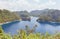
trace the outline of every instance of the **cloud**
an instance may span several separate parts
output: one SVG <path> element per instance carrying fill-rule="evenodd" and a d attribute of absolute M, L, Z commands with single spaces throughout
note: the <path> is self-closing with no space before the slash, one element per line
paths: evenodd
<path fill-rule="evenodd" d="M 39 0 L 33 0 L 34 2 L 39 3 L 41 1 Z"/>
<path fill-rule="evenodd" d="M 13 10 L 28 10 L 29 12 L 30 10 L 36 10 L 37 9 L 51 8 L 56 5 L 56 2 L 51 0 L 46 1 L 45 3 L 42 2 L 42 3 L 40 3 L 42 0 L 34 0 L 32 1 L 32 0 L 28 1 L 27 0 L 14 0 L 12 1 L 12 0 L 7 1 L 7 0 L 4 1 L 4 0 L 3 0 L 2 1 L 0 0 L 0 9 L 8 9 L 8 10 L 12 10 L 13 11 Z M 55 7 L 55 8 L 57 8 Z M 31 1 L 31 2 L 30 2 Z"/>

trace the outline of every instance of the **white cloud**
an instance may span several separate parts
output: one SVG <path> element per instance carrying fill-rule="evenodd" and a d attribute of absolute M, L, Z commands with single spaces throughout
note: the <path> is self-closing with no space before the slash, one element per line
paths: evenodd
<path fill-rule="evenodd" d="M 10 2 L 4 1 L 0 1 L 0 9 L 4 9 L 15 10 L 32 10 L 39 9 L 50 8 L 52 7 L 57 3 L 51 0 L 47 1 L 46 3 L 38 4 L 33 4 L 35 3 L 32 4 L 26 0 L 18 0 L 16 1 Z M 39 2 L 41 0 L 35 0 L 33 1 Z"/>
<path fill-rule="evenodd" d="M 49 0 L 49 4 L 50 3 L 54 5 L 56 4 L 56 2 L 52 0 Z"/>
<path fill-rule="evenodd" d="M 32 0 L 35 2 L 39 3 L 41 1 L 39 0 Z"/>

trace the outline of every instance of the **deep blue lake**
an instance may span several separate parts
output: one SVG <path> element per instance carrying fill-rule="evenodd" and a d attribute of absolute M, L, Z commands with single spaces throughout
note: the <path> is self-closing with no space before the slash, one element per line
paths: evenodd
<path fill-rule="evenodd" d="M 36 21 L 38 17 L 31 17 L 31 21 L 23 21 L 17 22 L 13 22 L 9 24 L 2 25 L 2 27 L 5 33 L 10 33 L 12 35 L 17 34 L 17 31 L 21 29 L 25 29 L 26 24 L 27 25 L 31 28 L 36 25 L 37 25 L 36 32 L 45 33 L 47 32 L 52 34 L 58 32 L 60 32 L 60 25 L 56 25 L 55 27 L 55 25 L 51 25 L 47 24 L 39 23 Z"/>

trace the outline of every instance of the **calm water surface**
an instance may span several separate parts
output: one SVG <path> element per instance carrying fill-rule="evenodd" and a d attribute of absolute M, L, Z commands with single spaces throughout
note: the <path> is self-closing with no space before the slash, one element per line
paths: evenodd
<path fill-rule="evenodd" d="M 22 21 L 13 23 L 2 25 L 2 27 L 5 33 L 10 33 L 12 35 L 17 34 L 17 30 L 24 29 L 25 29 L 26 24 L 27 25 L 31 28 L 36 25 L 37 25 L 36 32 L 45 33 L 47 32 L 52 34 L 58 32 L 60 32 L 60 25 L 54 26 L 55 25 L 43 24 L 39 23 L 35 20 L 37 20 L 37 17 L 31 17 L 31 21 Z"/>

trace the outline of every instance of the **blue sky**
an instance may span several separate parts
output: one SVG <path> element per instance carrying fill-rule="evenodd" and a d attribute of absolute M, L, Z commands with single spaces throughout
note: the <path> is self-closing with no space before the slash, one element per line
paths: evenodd
<path fill-rule="evenodd" d="M 38 10 L 47 8 L 54 9 L 60 9 L 60 0 L 0 0 L 0 9 L 6 9 L 14 11 L 21 10 L 28 10 L 29 11 L 34 10 Z"/>

